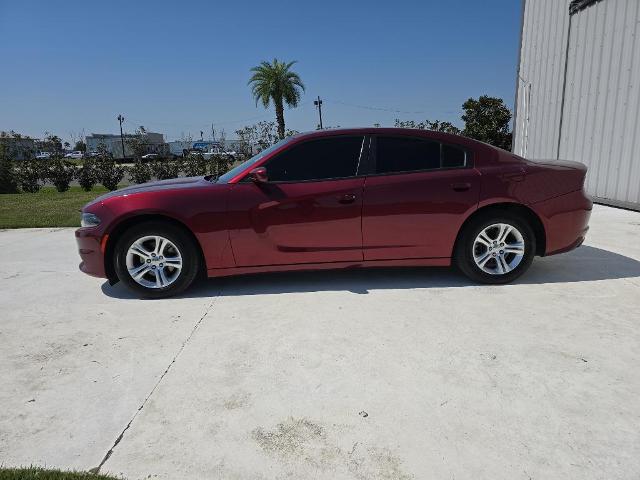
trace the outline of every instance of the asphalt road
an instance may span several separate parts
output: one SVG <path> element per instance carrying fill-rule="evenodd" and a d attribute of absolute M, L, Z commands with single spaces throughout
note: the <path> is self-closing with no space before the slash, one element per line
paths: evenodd
<path fill-rule="evenodd" d="M 180 298 L 152 301 L 133 299 L 123 288 L 80 274 L 72 229 L 32 229 L 0 232 L 0 465 L 32 465 L 108 471 L 128 478 L 193 479 L 528 479 L 532 478 L 631 479 L 640 474 L 640 214 L 596 205 L 586 246 L 568 254 L 536 260 L 530 271 L 513 286 L 477 286 L 449 269 L 405 269 L 258 275 L 203 282 Z"/>

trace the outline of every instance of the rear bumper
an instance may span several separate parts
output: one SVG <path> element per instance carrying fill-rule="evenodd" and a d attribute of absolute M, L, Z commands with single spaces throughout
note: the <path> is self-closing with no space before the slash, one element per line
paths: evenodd
<path fill-rule="evenodd" d="M 105 242 L 103 242 L 104 235 L 95 228 L 80 228 L 75 231 L 76 241 L 78 246 L 78 250 L 81 260 L 79 267 L 81 271 L 89 275 L 102 278 L 107 278 L 104 261 L 104 254 L 102 248 Z"/>
<path fill-rule="evenodd" d="M 546 234 L 546 241 L 545 256 L 567 252 L 580 246 L 584 241 L 589 228 L 588 224 L 593 206 L 592 202 L 582 190 L 563 195 L 531 205 L 543 222 Z"/>

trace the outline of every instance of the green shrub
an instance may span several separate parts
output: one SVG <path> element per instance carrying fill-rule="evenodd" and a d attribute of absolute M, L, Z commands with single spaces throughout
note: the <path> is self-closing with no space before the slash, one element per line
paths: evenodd
<path fill-rule="evenodd" d="M 75 165 L 72 163 L 64 161 L 58 157 L 50 160 L 47 166 L 46 178 L 52 182 L 58 192 L 64 192 L 69 190 L 71 181 L 73 180 L 76 175 Z"/>
<path fill-rule="evenodd" d="M 189 155 L 184 159 L 183 164 L 184 175 L 188 177 L 201 176 L 205 175 L 207 172 L 208 163 L 203 156 L 198 154 L 199 155 Z"/>
<path fill-rule="evenodd" d="M 209 172 L 210 173 L 217 177 L 227 172 L 231 165 L 232 161 L 231 157 L 219 155 L 213 155 L 210 161 L 210 165 Z"/>
<path fill-rule="evenodd" d="M 77 178 L 79 183 L 81 187 L 84 191 L 91 191 L 97 182 L 98 181 L 96 167 L 96 161 L 92 158 L 85 158 L 82 166 L 78 169 L 77 174 Z"/>
<path fill-rule="evenodd" d="M 46 176 L 46 165 L 44 161 L 33 158 L 31 159 L 25 160 L 18 162 L 16 171 L 19 185 L 21 190 L 30 193 L 34 193 L 39 191 Z"/>
<path fill-rule="evenodd" d="M 103 154 L 98 157 L 96 162 L 97 178 L 104 187 L 111 191 L 116 190 L 120 181 L 124 178 L 125 172 L 125 167 L 116 164 L 112 156 Z"/>
<path fill-rule="evenodd" d="M 4 145 L 0 144 L 0 194 L 9 193 L 18 193 L 16 175 L 12 161 L 8 154 L 5 154 Z"/>
<path fill-rule="evenodd" d="M 159 158 L 152 163 L 151 167 L 154 175 L 157 179 L 161 180 L 170 179 L 178 177 L 180 172 L 181 166 L 181 161 L 178 159 L 173 160 L 171 159 L 167 159 Z"/>
<path fill-rule="evenodd" d="M 135 162 L 133 166 L 129 168 L 128 172 L 131 179 L 134 183 L 139 184 L 147 182 L 151 179 L 151 167 L 147 164 L 138 159 Z"/>

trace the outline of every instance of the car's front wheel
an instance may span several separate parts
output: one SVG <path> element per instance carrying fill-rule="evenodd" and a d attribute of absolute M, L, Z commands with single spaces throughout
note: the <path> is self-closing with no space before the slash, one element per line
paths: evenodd
<path fill-rule="evenodd" d="M 126 231 L 116 244 L 114 259 L 114 267 L 119 279 L 128 287 L 145 297 L 158 298 L 174 295 L 183 291 L 193 282 L 199 270 L 200 257 L 198 249 L 189 235 L 181 229 L 170 224 L 161 222 L 145 222 Z"/>
<path fill-rule="evenodd" d="M 495 284 L 507 283 L 513 281 L 527 270 L 532 262 L 536 250 L 535 235 L 532 229 L 527 222 L 518 216 L 507 213 L 497 213 L 482 215 L 471 221 L 464 229 L 456 246 L 455 259 L 457 266 L 471 279 L 477 282 Z"/>

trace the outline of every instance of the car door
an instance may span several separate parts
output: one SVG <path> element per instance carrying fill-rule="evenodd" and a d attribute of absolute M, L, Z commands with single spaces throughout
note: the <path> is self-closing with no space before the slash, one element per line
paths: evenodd
<path fill-rule="evenodd" d="M 375 173 L 367 177 L 364 190 L 362 228 L 363 232 L 363 260 L 426 258 L 442 258 L 451 257 L 454 242 L 460 227 L 469 212 L 477 208 L 480 188 L 480 174 L 473 166 L 473 152 L 460 146 L 445 144 L 432 139 L 404 136 L 381 136 L 372 138 L 371 170 Z"/>
<path fill-rule="evenodd" d="M 363 136 L 330 136 L 299 141 L 269 160 L 265 165 L 268 182 L 254 182 L 247 178 L 231 186 L 228 209 L 231 221 L 230 237 L 237 266 L 252 266 L 353 261 L 362 261 L 362 238 L 361 225 L 363 178 L 357 175 L 360 158 L 367 153 Z"/>

